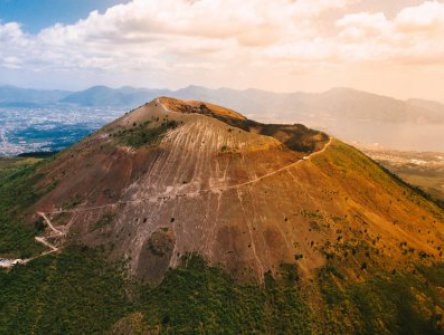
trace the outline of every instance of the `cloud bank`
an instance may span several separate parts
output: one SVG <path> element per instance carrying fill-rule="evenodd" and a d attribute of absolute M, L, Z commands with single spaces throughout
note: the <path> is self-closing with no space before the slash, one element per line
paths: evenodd
<path fill-rule="evenodd" d="M 376 69 L 383 72 L 395 66 L 398 72 L 403 65 L 413 72 L 425 66 L 438 66 L 438 72 L 444 68 L 444 3 L 436 1 L 425 1 L 416 5 L 400 9 L 394 16 L 388 17 L 384 12 L 356 11 L 358 0 L 241 0 L 134 0 L 126 4 L 109 8 L 105 13 L 91 12 L 89 16 L 72 25 L 59 24 L 49 27 L 34 35 L 25 33 L 18 22 L 0 23 L 0 69 L 11 75 L 15 73 L 58 74 L 67 79 L 71 75 L 81 84 L 79 73 L 106 77 L 119 76 L 125 81 L 175 87 L 192 82 L 215 86 L 254 86 L 268 89 L 291 90 L 297 85 L 315 89 L 315 83 L 325 76 L 325 84 L 334 84 L 340 73 L 350 72 L 338 77 L 346 83 Z"/>

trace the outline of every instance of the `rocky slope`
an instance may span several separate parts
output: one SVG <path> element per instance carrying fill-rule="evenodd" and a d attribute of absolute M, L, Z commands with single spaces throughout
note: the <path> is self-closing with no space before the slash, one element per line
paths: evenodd
<path fill-rule="evenodd" d="M 0 273 L 0 334 L 77 334 L 82 333 L 145 334 L 442 334 L 444 309 L 444 268 L 443 264 L 444 214 L 440 208 L 357 150 L 323 133 L 298 125 L 268 125 L 255 122 L 231 110 L 203 102 L 159 98 L 134 110 L 54 157 L 41 160 L 23 159 L 0 161 L 0 257 L 14 261 L 15 265 Z"/>
<path fill-rule="evenodd" d="M 144 280 L 159 282 L 168 268 L 177 266 L 183 254 L 198 253 L 212 265 L 220 266 L 240 279 L 262 282 L 266 272 L 277 274 L 282 264 L 296 264 L 302 277 L 309 278 L 336 254 L 352 278 L 361 278 L 363 268 L 375 266 L 391 269 L 406 265 L 417 259 L 428 261 L 442 259 L 444 229 L 442 211 L 384 171 L 360 152 L 333 138 L 300 125 L 266 125 L 254 122 L 233 111 L 201 102 L 159 98 L 127 114 L 58 156 L 56 160 L 40 171 L 44 176 L 38 185 L 43 188 L 55 183 L 54 189 L 41 198 L 28 212 L 32 220 L 37 212 L 44 212 L 55 225 L 66 232 L 69 240 L 76 240 L 91 246 L 102 246 L 109 254 L 111 259 L 128 259 L 131 273 Z M 350 256 L 355 249 L 370 256 L 361 260 Z"/>

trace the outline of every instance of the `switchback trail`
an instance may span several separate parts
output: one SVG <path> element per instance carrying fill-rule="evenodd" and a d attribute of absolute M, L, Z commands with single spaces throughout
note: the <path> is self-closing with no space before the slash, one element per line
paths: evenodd
<path fill-rule="evenodd" d="M 218 193 L 239 188 L 257 183 L 265 179 L 290 169 L 321 154 L 325 152 L 331 144 L 334 138 L 330 137 L 328 141 L 321 150 L 312 153 L 295 162 L 289 164 L 280 168 L 250 180 L 240 183 L 231 185 L 217 186 L 199 190 L 180 193 L 180 191 L 172 195 L 167 193 L 157 197 L 149 198 L 142 198 L 134 200 L 118 201 L 113 203 L 84 208 L 70 209 L 65 210 L 64 208 L 56 210 L 43 212 L 39 211 L 35 213 L 42 218 L 52 233 L 51 238 L 65 238 L 65 232 L 55 227 L 46 214 L 76 213 L 97 210 L 129 203 L 140 203 L 148 201 L 152 202 L 171 197 L 194 196 L 211 192 Z M 0 267 L 12 267 L 18 264 L 26 264 L 35 259 L 42 257 L 60 250 L 60 248 L 47 241 L 47 239 L 43 236 L 36 236 L 35 241 L 50 249 L 35 257 L 27 259 L 0 259 Z M 157 101 L 165 112 L 173 112 L 158 100 Z"/>
<path fill-rule="evenodd" d="M 55 233 L 60 236 L 64 235 L 64 233 L 53 226 L 51 222 L 43 212 L 37 212 L 37 216 L 38 215 L 42 218 L 43 218 L 49 228 Z"/>
<path fill-rule="evenodd" d="M 49 249 L 49 250 L 43 252 L 37 256 L 25 259 L 4 259 L 0 258 L 0 268 L 11 268 L 18 264 L 26 264 L 31 261 L 50 254 L 58 251 L 61 248 L 59 248 L 47 241 L 46 237 L 40 236 L 35 236 L 35 241 L 43 245 Z M 53 232 L 59 237 L 64 236 L 64 233 L 55 227 L 48 218 L 43 212 L 37 212 L 37 215 L 43 218 L 46 224 L 52 232 Z"/>
<path fill-rule="evenodd" d="M 58 249 L 58 248 L 51 244 L 48 241 L 47 242 L 45 238 L 41 237 L 35 237 L 35 240 L 40 243 L 46 246 L 54 251 L 57 251 Z"/>

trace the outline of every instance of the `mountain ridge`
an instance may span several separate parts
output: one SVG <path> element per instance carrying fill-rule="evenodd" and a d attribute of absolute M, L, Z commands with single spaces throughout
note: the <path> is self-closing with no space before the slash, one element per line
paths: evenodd
<path fill-rule="evenodd" d="M 347 175 L 365 190 L 379 188 L 383 181 L 391 184 L 390 188 L 400 194 L 407 191 L 376 165 L 341 142 L 322 133 L 308 129 L 300 125 L 265 125 L 246 119 L 231 111 L 208 103 L 162 97 L 154 100 L 117 120 L 65 152 L 42 173 L 48 176 L 39 184 L 44 187 L 58 180 L 56 188 L 41 199 L 35 206 L 35 211 L 46 213 L 56 224 L 70 216 L 67 232 L 72 228 L 84 243 L 95 245 L 125 238 L 122 245 L 135 244 L 131 251 L 117 247 L 110 253 L 117 259 L 130 251 L 132 272 L 141 277 L 157 281 L 165 270 L 178 264 L 178 256 L 188 252 L 199 252 L 212 264 L 218 264 L 241 278 L 250 278 L 248 272 L 253 271 L 255 280 L 262 281 L 264 272 L 274 272 L 281 262 L 292 263 L 297 255 L 304 255 L 297 263 L 301 272 L 309 276 L 325 263 L 325 254 L 331 243 L 341 245 L 344 235 L 358 236 L 363 232 L 341 233 L 349 223 L 348 215 L 360 217 L 353 225 L 367 223 L 371 240 L 378 235 L 385 240 L 387 251 L 404 263 L 409 261 L 396 250 L 402 236 L 417 249 L 432 257 L 437 257 L 438 251 L 420 238 L 406 238 L 411 234 L 416 235 L 409 224 L 403 223 L 401 230 L 390 221 L 405 222 L 404 203 L 420 217 L 425 217 L 429 231 L 436 219 L 403 195 L 397 195 L 405 200 L 400 203 L 389 193 L 377 195 L 364 194 L 340 179 L 342 162 L 348 162 L 352 170 L 346 165 Z M 104 238 L 102 230 L 93 230 L 93 226 L 109 214 L 113 220 L 106 225 L 111 237 Z M 160 243 L 165 250 L 160 258 L 151 252 L 151 243 Z M 378 196 L 392 203 L 393 209 L 380 210 Z M 276 202 L 270 202 L 266 194 L 278 186 Z M 197 207 L 206 209 L 208 218 L 189 210 Z M 241 213 L 248 210 L 260 219 L 251 221 Z M 234 225 L 212 226 L 213 219 L 217 222 L 238 222 Z M 291 202 L 301 203 L 302 211 L 292 209 Z M 235 251 L 227 257 L 224 250 L 230 244 Z M 81 186 L 74 181 L 79 174 L 84 182 Z M 124 221 L 133 222 L 136 216 L 137 225 L 125 226 Z M 128 232 L 128 237 L 119 237 L 122 230 Z M 276 249 L 273 257 L 265 251 Z M 283 207 L 274 214 L 273 207 Z M 336 193 L 341 194 L 337 200 L 332 195 Z M 75 204 L 73 208 L 65 208 L 71 203 Z M 110 156 L 115 165 L 109 165 Z M 266 198 L 270 205 L 263 205 Z M 433 238 L 439 240 L 438 232 Z M 148 268 L 158 269 L 152 273 Z M 110 178 L 120 181 L 112 183 Z M 196 227 L 193 222 L 201 222 Z M 327 227 L 337 226 L 336 230 Z"/>
<path fill-rule="evenodd" d="M 76 91 L 23 88 L 11 85 L 0 85 L 0 101 L 5 102 L 29 103 L 36 102 L 32 97 L 27 97 L 27 95 L 38 94 L 42 95 L 46 94 L 55 95 L 59 94 L 61 97 L 55 101 L 53 97 L 47 99 L 52 102 L 64 102 L 90 106 L 99 105 L 101 106 L 106 104 L 105 100 L 91 101 L 84 101 L 82 95 L 101 94 L 106 94 L 127 95 L 131 96 L 137 93 L 150 95 L 157 94 L 156 96 L 167 95 L 180 97 L 180 95 L 195 94 L 196 91 L 200 93 L 207 93 L 222 92 L 234 94 L 247 93 L 261 94 L 278 97 L 299 96 L 320 96 L 341 93 L 352 93 L 392 100 L 405 103 L 427 103 L 437 108 L 444 107 L 444 103 L 432 100 L 417 98 L 404 99 L 394 98 L 387 95 L 374 93 L 349 87 L 334 87 L 325 91 L 319 92 L 306 92 L 302 91 L 284 92 L 274 92 L 256 88 L 236 89 L 225 87 L 215 88 L 213 89 L 198 85 L 191 85 L 175 90 L 163 88 L 149 88 L 128 86 L 114 87 L 103 85 L 92 86 L 83 90 Z M 123 106 L 128 104 L 130 100 L 118 100 L 107 103 L 113 104 L 117 103 Z M 21 94 L 22 98 L 18 99 L 8 97 L 7 94 L 16 95 Z M 154 99 L 149 96 L 144 101 Z"/>
<path fill-rule="evenodd" d="M 173 333 L 195 334 L 204 329 L 210 333 L 317 334 L 441 334 L 444 325 L 440 316 L 444 311 L 443 281 L 444 213 L 438 206 L 385 170 L 358 150 L 331 136 L 298 124 L 267 124 L 254 121 L 228 108 L 201 101 L 160 97 L 131 111 L 58 154 L 27 167 L 13 167 L 10 173 L 0 170 L 0 226 L 0 252 L 11 257 L 27 258 L 26 266 L 20 262 L 7 272 L 0 271 L 0 332 L 39 332 L 135 334 L 139 330 L 154 334 Z"/>
<path fill-rule="evenodd" d="M 73 93 L 67 90 L 47 90 L 27 88 L 23 88 L 15 86 L 9 85 L 0 85 L 0 103 L 5 104 L 12 104 L 16 103 L 21 104 L 43 104 L 54 103 L 58 102 L 62 99 Z"/>
<path fill-rule="evenodd" d="M 206 101 L 225 106 L 264 123 L 301 123 L 313 128 L 327 131 L 347 142 L 357 145 L 380 145 L 384 147 L 406 150 L 444 151 L 441 128 L 444 123 L 444 104 L 415 99 L 406 101 L 347 88 L 336 88 L 320 93 L 274 93 L 256 89 L 238 90 L 226 88 L 210 89 L 200 86 L 192 85 L 178 90 L 133 88 L 128 86 L 115 89 L 104 86 L 96 86 L 83 91 L 70 94 L 49 106 L 20 101 L 0 103 L 4 108 L 39 109 L 50 108 L 55 109 L 63 107 L 75 113 L 76 109 L 97 107 L 107 109 L 132 109 L 162 95 L 183 99 L 192 99 Z"/>

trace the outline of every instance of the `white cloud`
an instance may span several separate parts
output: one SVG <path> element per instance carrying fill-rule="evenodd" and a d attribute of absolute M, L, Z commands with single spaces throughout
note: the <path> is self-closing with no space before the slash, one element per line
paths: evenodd
<path fill-rule="evenodd" d="M 350 14 L 345 16 L 336 22 L 337 27 L 345 29 L 338 36 L 348 38 L 354 38 L 357 42 L 361 41 L 365 38 L 371 36 L 379 36 L 383 33 L 390 30 L 390 24 L 383 13 L 369 14 L 371 13 L 359 13 L 355 14 Z"/>
<path fill-rule="evenodd" d="M 23 62 L 26 54 L 26 50 L 30 47 L 31 42 L 25 35 L 22 31 L 20 25 L 14 22 L 3 24 L 2 25 L 0 21 L 0 67 L 11 68 L 19 68 L 21 63 Z"/>
<path fill-rule="evenodd" d="M 382 13 L 360 13 L 347 15 L 337 21 L 336 26 L 341 29 L 339 36 L 344 44 L 338 44 L 350 58 L 354 54 L 356 60 L 390 60 L 407 63 L 433 63 L 440 62 L 444 65 L 444 4 L 434 1 L 426 1 L 420 5 L 403 9 L 391 21 Z"/>
<path fill-rule="evenodd" d="M 398 31 L 408 33 L 424 33 L 427 35 L 434 35 L 442 34 L 444 30 L 444 4 L 434 1 L 428 1 L 420 6 L 404 9 L 398 14 L 395 20 L 395 24 Z"/>
<path fill-rule="evenodd" d="M 250 57 L 252 47 L 256 57 L 278 54 L 286 49 L 295 55 L 301 50 L 301 59 L 308 59 L 319 45 L 319 41 L 311 45 L 310 41 L 316 34 L 317 27 L 311 21 L 329 9 L 344 7 L 355 0 L 277 0 L 273 1 L 259 0 L 166 0 L 162 1 L 146 0 L 135 0 L 127 4 L 112 7 L 103 14 L 94 11 L 86 18 L 73 25 L 56 25 L 43 30 L 36 36 L 25 36 L 16 23 L 12 23 L 2 26 L 5 37 L 2 42 L 7 50 L 10 45 L 16 45 L 18 40 L 29 48 L 22 53 L 28 62 L 35 55 L 34 63 L 45 64 L 57 67 L 94 67 L 107 69 L 115 67 L 121 69 L 123 64 L 130 62 L 134 65 L 145 66 L 160 66 L 164 68 L 183 61 L 189 65 L 194 60 L 196 66 L 200 62 L 240 60 Z M 37 55 L 33 52 L 29 53 L 30 49 L 38 50 Z"/>
<path fill-rule="evenodd" d="M 392 19 L 382 12 L 351 12 L 350 7 L 360 0 L 177 0 L 134 0 L 126 4 L 113 7 L 102 14 L 93 12 L 86 18 L 72 25 L 53 25 L 35 35 L 25 34 L 18 23 L 0 23 L 0 68 L 24 68 L 28 71 L 96 71 L 117 75 L 149 76 L 153 78 L 166 78 L 165 84 L 178 77 L 185 82 L 193 82 L 197 78 L 205 78 L 206 82 L 213 81 L 215 86 L 226 84 L 227 79 L 221 80 L 223 75 L 241 73 L 245 85 L 258 86 L 258 73 L 262 72 L 264 78 L 280 75 L 267 69 L 280 69 L 281 73 L 297 73 L 340 66 L 346 68 L 350 62 L 358 63 L 395 61 L 401 63 L 444 63 L 444 4 L 437 1 L 426 1 L 420 5 L 402 9 Z"/>

